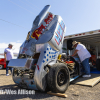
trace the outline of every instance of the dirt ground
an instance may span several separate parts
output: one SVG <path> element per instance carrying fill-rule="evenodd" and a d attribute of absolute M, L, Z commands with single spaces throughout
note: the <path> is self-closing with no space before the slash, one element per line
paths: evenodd
<path fill-rule="evenodd" d="M 35 91 L 35 94 L 27 94 L 29 95 L 25 94 L 19 94 L 21 95 L 17 94 L 12 94 L 14 95 L 10 94 L 0 94 L 0 100 L 64 100 L 62 99 L 71 100 L 100 100 L 100 82 L 93 87 L 82 86 L 73 84 L 70 84 L 69 88 L 68 89 L 65 93 L 68 97 L 66 98 L 59 97 L 51 95 L 48 94 L 43 92 L 37 91 Z M 2 70 L 0 70 L 0 90 L 3 90 L 8 89 L 18 91 L 18 89 L 21 89 L 17 86 L 16 86 L 12 79 L 12 76 L 11 75 L 7 76 L 6 76 L 5 72 L 6 74 L 6 70 L 4 69 Z"/>

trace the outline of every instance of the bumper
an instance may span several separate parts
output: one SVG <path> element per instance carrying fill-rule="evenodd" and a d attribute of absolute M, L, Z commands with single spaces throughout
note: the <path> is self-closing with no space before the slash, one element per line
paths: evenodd
<path fill-rule="evenodd" d="M 24 58 L 26 59 L 11 59 L 8 65 L 8 67 L 16 68 L 21 70 L 26 69 L 30 69 L 31 67 L 31 66 L 33 59 L 27 58 L 28 59 Z"/>

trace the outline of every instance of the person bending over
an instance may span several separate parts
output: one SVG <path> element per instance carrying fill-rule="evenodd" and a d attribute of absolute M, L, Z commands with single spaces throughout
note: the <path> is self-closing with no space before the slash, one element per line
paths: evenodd
<path fill-rule="evenodd" d="M 72 57 L 76 55 L 77 53 L 81 61 L 85 71 L 85 75 L 81 76 L 84 77 L 91 77 L 90 70 L 89 59 L 91 56 L 91 55 L 84 45 L 76 41 L 73 41 L 72 44 L 73 44 L 73 48 L 75 48 L 75 50 L 73 54 L 71 55 Z"/>

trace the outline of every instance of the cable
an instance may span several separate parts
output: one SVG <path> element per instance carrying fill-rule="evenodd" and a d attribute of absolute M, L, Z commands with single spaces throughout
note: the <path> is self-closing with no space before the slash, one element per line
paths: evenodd
<path fill-rule="evenodd" d="M 7 0 L 14 4 L 24 9 L 33 14 L 34 14 L 34 13 L 30 11 L 25 8 L 24 8 L 21 6 L 15 3 L 10 0 Z M 35 13 L 35 15 L 36 15 L 36 14 Z"/>
<path fill-rule="evenodd" d="M 30 8 L 34 9 L 34 8 L 27 4 L 25 5 L 28 5 Z M 21 0 L 18 1 L 22 2 L 24 4 L 26 3 Z M 36 8 L 35 10 L 37 10 Z"/>
<path fill-rule="evenodd" d="M 25 27 L 15 24 L 5 20 L 1 19 L 0 20 L 1 20 L 8 23 L 21 27 L 27 29 Z"/>

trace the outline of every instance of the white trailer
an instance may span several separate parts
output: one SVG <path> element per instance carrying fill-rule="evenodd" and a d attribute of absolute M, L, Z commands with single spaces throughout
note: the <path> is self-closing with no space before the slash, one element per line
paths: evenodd
<path fill-rule="evenodd" d="M 99 71 L 100 69 L 99 65 L 100 67 L 100 29 L 97 30 L 85 32 L 80 33 L 66 36 L 65 35 L 63 45 L 64 48 L 63 52 L 68 53 L 70 54 L 68 55 L 72 55 L 73 51 L 74 51 L 71 46 L 72 46 L 72 41 L 75 41 L 80 42 L 85 45 L 88 50 L 91 50 L 92 47 L 94 50 L 94 54 L 96 57 L 96 66 Z"/>

